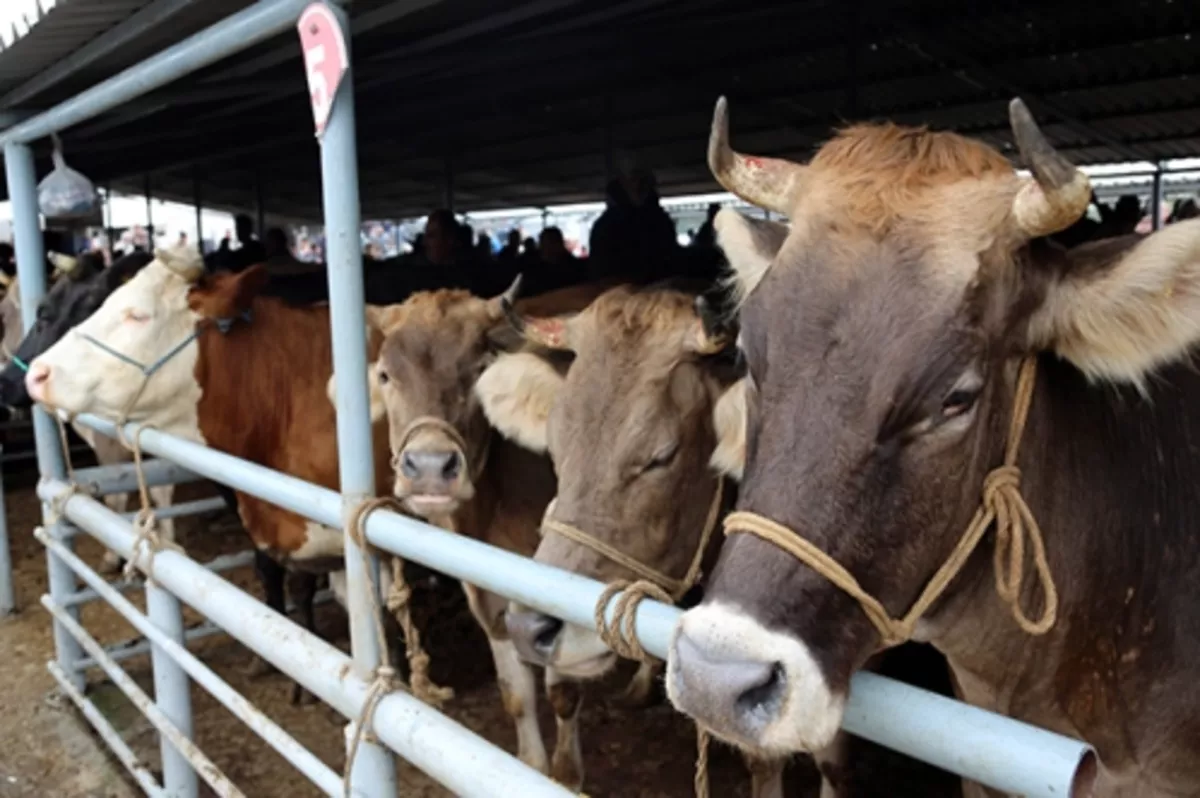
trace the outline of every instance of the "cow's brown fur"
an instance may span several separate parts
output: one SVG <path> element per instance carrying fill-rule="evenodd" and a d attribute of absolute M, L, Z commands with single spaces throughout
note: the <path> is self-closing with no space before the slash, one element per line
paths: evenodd
<path fill-rule="evenodd" d="M 210 328 L 200 335 L 195 374 L 203 392 L 198 407 L 199 429 L 211 447 L 325 487 L 339 488 L 335 411 L 326 394 L 326 385 L 333 368 L 328 306 L 290 307 L 278 299 L 255 296 L 262 284 L 257 269 L 236 275 L 224 274 L 209 277 L 192 289 L 188 300 L 193 310 L 208 318 L 233 318 L 249 307 L 253 316 L 249 324 L 239 321 L 224 335 Z M 298 515 L 239 491 L 239 512 L 255 544 L 286 560 L 306 543 L 309 521 Z M 387 492 L 390 483 L 385 424 L 376 424 L 374 430 L 377 489 Z M 369 336 L 368 354 L 374 356 L 383 337 L 376 332 Z"/>
<path fill-rule="evenodd" d="M 453 514 L 428 516 L 429 521 L 512 551 L 532 556 L 538 542 L 537 525 L 555 490 L 554 472 L 548 460 L 501 438 L 490 428 L 474 393 L 475 380 L 493 358 L 493 332 L 505 326 L 498 301 L 480 299 L 462 291 L 421 292 L 376 317 L 385 334 L 375 374 L 380 394 L 387 413 L 394 460 L 403 454 L 397 449 L 408 425 L 419 416 L 435 417 L 453 426 L 462 438 L 467 466 L 457 484 Z M 492 640 L 507 645 L 503 617 L 508 600 L 464 584 L 475 617 Z M 563 290 L 519 304 L 545 311 L 572 312 L 584 307 L 606 286 L 595 285 Z M 458 446 L 451 438 L 435 427 L 408 437 L 408 448 L 433 449 Z M 557 751 L 552 774 L 564 781 L 574 780 L 580 771 L 567 752 Z M 533 707 L 513 706 L 510 699 L 505 704 L 519 727 L 526 711 L 536 716 Z M 407 494 L 397 473 L 396 492 L 403 499 Z M 577 688 L 565 683 L 558 688 L 559 695 Z M 560 718 L 560 723 L 574 724 L 573 718 Z"/>
<path fill-rule="evenodd" d="M 1090 384 L 1077 367 L 1042 353 L 1030 420 L 1022 441 L 1023 492 L 1046 537 L 1047 555 L 1059 589 L 1058 625 L 1044 638 L 1023 634 L 994 593 L 989 545 L 985 543 L 917 630 L 947 654 L 966 699 L 1093 742 L 1103 760 L 1096 796 L 1183 796 L 1200 791 L 1200 694 L 1195 663 L 1200 660 L 1200 616 L 1195 601 L 1200 577 L 1200 503 L 1191 487 L 1200 418 L 1200 380 L 1186 365 L 1169 366 L 1149 380 L 1148 371 L 1185 356 L 1196 340 L 1193 322 L 1196 226 L 1067 253 L 1040 239 L 1028 244 L 1011 223 L 1010 204 L 1017 180 L 999 154 L 957 136 L 888 127 L 857 127 L 832 141 L 814 158 L 788 239 L 778 251 L 754 253 L 743 278 L 742 340 L 750 371 L 747 464 L 740 506 L 782 522 L 833 556 L 898 618 L 958 540 L 979 502 L 984 473 L 1000 463 L 1013 399 L 1017 357 L 1033 349 L 1057 349 L 1091 377 L 1141 383 L 1146 394 Z M 767 629 L 785 630 L 812 650 L 828 683 L 839 692 L 878 644 L 878 635 L 854 600 L 780 550 L 751 535 L 736 535 L 723 550 L 708 599 L 741 607 Z M 981 386 L 975 409 L 953 414 L 942 409 L 963 381 Z M 1021 599 L 1036 617 L 1041 600 L 1028 579 Z"/>

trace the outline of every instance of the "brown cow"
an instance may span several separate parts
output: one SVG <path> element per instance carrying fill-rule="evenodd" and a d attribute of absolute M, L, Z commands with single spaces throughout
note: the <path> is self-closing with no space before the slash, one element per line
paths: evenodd
<path fill-rule="evenodd" d="M 253 267 L 239 274 L 203 275 L 202 261 L 194 249 L 159 251 L 155 260 L 114 291 L 95 313 L 32 362 L 25 382 L 32 399 L 74 414 L 90 412 L 109 418 L 124 417 L 332 489 L 339 487 L 334 407 L 327 400 L 326 383 L 333 369 L 328 306 L 289 307 L 280 299 L 258 296 L 268 277 L 264 267 Z M 325 527 L 240 491 L 237 496 L 239 514 L 256 547 L 290 568 L 307 574 L 329 572 L 333 590 L 342 601 L 343 532 Z M 386 424 L 374 428 L 376 473 L 381 491 L 390 485 Z M 303 625 L 313 632 L 312 579 L 306 579 L 307 594 L 296 596 Z M 279 612 L 284 612 L 282 592 L 268 591 L 268 603 Z M 376 353 L 382 337 L 377 331 L 369 333 L 369 353 Z M 148 378 L 135 364 L 160 364 Z"/>
<path fill-rule="evenodd" d="M 826 746 L 840 724 L 851 674 L 878 648 L 908 634 L 934 643 L 949 659 L 961 695 L 969 702 L 1086 740 L 1098 749 L 1100 767 L 1085 767 L 1076 794 L 1103 797 L 1200 795 L 1200 611 L 1200 504 L 1190 483 L 1200 421 L 1200 379 L 1186 359 L 1200 332 L 1200 222 L 1182 222 L 1148 237 L 1132 236 L 1064 250 L 1045 237 L 1074 223 L 1090 199 L 1087 179 L 1049 146 L 1020 100 L 1011 105 L 1012 132 L 1034 177 L 1021 179 L 998 151 L 953 134 L 883 125 L 850 127 L 825 145 L 808 166 L 738 155 L 728 145 L 723 101 L 714 122 L 709 161 L 724 186 L 794 222 L 782 247 L 764 246 L 760 225 L 725 211 L 718 220 L 721 241 L 737 273 L 742 347 L 747 363 L 748 444 L 739 519 L 721 556 L 703 604 L 685 615 L 673 641 L 666 682 L 673 703 L 718 735 L 753 752 L 783 754 Z M 1010 436 L 1027 505 L 1045 533 L 1045 572 L 1036 558 L 1011 576 L 1009 553 L 986 549 L 1019 542 L 1037 556 L 1039 536 L 1024 541 L 992 531 L 911 630 L 889 625 L 870 601 L 855 599 L 800 560 L 798 536 L 833 558 L 892 619 L 903 616 L 963 539 L 989 473 L 1004 462 Z M 1016 503 L 1011 468 L 988 478 L 990 502 Z M 1010 418 L 1028 406 L 1024 435 L 1009 435 Z M 765 518 L 791 531 L 776 535 Z"/>
<path fill-rule="evenodd" d="M 416 293 L 405 302 L 384 309 L 377 320 L 386 334 L 377 362 L 370 369 L 373 418 L 388 417 L 395 478 L 393 491 L 409 512 L 438 525 L 515 552 L 531 555 L 537 546 L 537 524 L 556 489 L 550 462 L 493 433 L 473 392 L 474 383 L 494 357 L 498 338 L 512 338 L 503 316 L 502 296 L 486 301 L 459 289 Z M 508 600 L 464 584 L 473 614 L 488 635 L 506 710 L 516 720 L 519 758 L 545 773 L 549 769 L 538 723 L 533 671 L 520 660 L 507 634 L 503 617 Z M 558 743 L 549 773 L 564 784 L 577 785 L 582 781 L 579 745 L 575 727 L 580 699 L 573 684 L 559 684 L 554 671 L 546 671 L 547 687 L 559 725 Z M 560 290 L 519 303 L 526 312 L 555 314 L 580 310 L 607 286 L 598 284 Z"/>

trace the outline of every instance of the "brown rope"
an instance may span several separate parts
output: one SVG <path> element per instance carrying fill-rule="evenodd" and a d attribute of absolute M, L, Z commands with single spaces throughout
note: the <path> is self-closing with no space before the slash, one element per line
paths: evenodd
<path fill-rule="evenodd" d="M 392 665 L 380 608 L 378 588 L 370 565 L 370 545 L 366 538 L 365 523 L 368 516 L 378 508 L 400 509 L 400 504 L 392 497 L 377 497 L 362 501 L 347 519 L 346 530 L 358 548 L 372 606 L 371 614 L 379 651 L 380 665 L 375 669 L 367 697 L 356 723 L 348 750 L 344 773 L 345 797 L 350 797 L 349 776 L 368 725 L 372 724 L 375 709 L 384 696 L 397 689 L 407 690 L 423 702 L 438 708 L 453 697 L 453 690 L 439 686 L 430 679 L 428 672 L 430 661 L 428 654 L 422 648 L 418 629 L 412 619 L 410 609 L 411 589 L 404 578 L 402 560 L 397 556 L 392 558 L 393 580 L 385 606 L 396 615 L 405 641 L 410 670 L 409 685 L 403 685 Z"/>
<path fill-rule="evenodd" d="M 1032 400 L 1036 374 L 1036 359 L 1030 355 L 1021 363 L 1004 463 L 990 472 L 984 480 L 981 504 L 956 547 L 903 618 L 894 620 L 881 603 L 862 588 L 852 574 L 822 550 L 783 525 L 755 513 L 735 511 L 725 519 L 725 534 L 750 533 L 764 539 L 789 553 L 855 599 L 880 634 L 885 648 L 911 639 L 916 624 L 962 569 L 994 521 L 996 530 L 994 564 L 997 593 L 1008 606 L 1018 625 L 1030 635 L 1045 634 L 1056 622 L 1057 592 L 1047 560 L 1041 530 L 1020 493 L 1020 470 L 1017 465 L 1020 443 Z M 1030 620 L 1020 605 L 1020 590 L 1024 577 L 1024 556 L 1026 537 L 1031 544 L 1035 569 L 1044 597 L 1044 611 L 1038 620 Z"/>
<path fill-rule="evenodd" d="M 708 759 L 710 736 L 698 723 L 696 727 L 697 737 L 697 757 L 694 778 L 694 790 L 696 798 L 708 798 L 709 792 Z"/>

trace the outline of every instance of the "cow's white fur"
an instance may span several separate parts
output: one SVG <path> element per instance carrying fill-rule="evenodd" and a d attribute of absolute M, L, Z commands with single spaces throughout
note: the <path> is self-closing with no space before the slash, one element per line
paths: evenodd
<path fill-rule="evenodd" d="M 732 385 L 722 393 L 714 408 L 714 426 L 718 443 L 709 462 L 715 471 L 740 482 L 743 476 L 746 450 L 746 382 L 744 378 Z"/>
<path fill-rule="evenodd" d="M 690 610 L 683 615 L 675 633 L 668 661 L 666 681 L 668 696 L 674 706 L 684 713 L 695 716 L 689 707 L 687 691 L 680 686 L 680 662 L 675 653 L 678 636 L 685 635 L 710 656 L 721 659 L 779 663 L 785 674 L 785 694 L 780 709 L 762 729 L 755 739 L 730 739 L 733 743 L 766 757 L 786 757 L 797 751 L 811 751 L 823 749 L 830 744 L 837 732 L 844 712 L 846 696 L 833 691 L 827 683 L 818 663 L 805 644 L 790 635 L 772 631 L 736 608 L 714 601 Z"/>
<path fill-rule="evenodd" d="M 502 355 L 482 373 L 476 383 L 475 390 L 485 414 L 492 426 L 507 438 L 535 453 L 545 453 L 548 447 L 547 428 L 549 414 L 565 382 L 564 378 L 546 360 L 532 353 L 518 353 Z"/>
<path fill-rule="evenodd" d="M 199 349 L 194 341 L 172 356 L 149 380 L 142 390 L 143 375 L 133 366 L 109 354 L 81 336 L 83 332 L 143 365 L 152 364 L 191 335 L 200 317 L 186 304 L 190 282 L 157 258 L 108 297 L 102 307 L 31 363 L 31 371 L 42 365 L 51 369 L 42 397 L 49 403 L 72 414 L 90 412 L 113 418 L 126 411 L 137 390 L 142 389 L 135 406 L 129 409 L 129 420 L 152 425 L 160 430 L 202 443 L 196 409 L 202 393 L 194 374 Z M 194 251 L 176 251 L 158 257 L 200 258 Z"/>
<path fill-rule="evenodd" d="M 1030 341 L 1035 348 L 1051 348 L 1091 378 L 1142 385 L 1149 372 L 1186 354 L 1200 337 L 1200 219 L 1177 222 L 1145 238 L 1109 268 L 1066 278 L 1052 286 L 1042 306 L 1030 320 Z"/>
<path fill-rule="evenodd" d="M 518 736 L 518 759 L 543 773 L 548 772 L 548 759 L 544 742 L 541 737 L 536 709 L 537 703 L 536 684 L 532 670 L 520 660 L 514 645 L 510 640 L 496 640 L 489 636 L 489 641 L 497 671 L 497 677 L 506 709 L 515 722 Z"/>

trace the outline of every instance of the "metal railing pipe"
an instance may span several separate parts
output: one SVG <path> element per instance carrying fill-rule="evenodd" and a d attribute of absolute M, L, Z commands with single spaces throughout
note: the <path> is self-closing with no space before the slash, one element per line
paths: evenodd
<path fill-rule="evenodd" d="M 3 481 L 3 471 L 0 467 L 0 618 L 15 611 L 16 606 L 13 570 L 5 502 L 5 493 Z M 3 457 L 3 445 L 0 443 L 0 463 Z"/>
<path fill-rule="evenodd" d="M 46 291 L 46 263 L 39 217 L 35 167 L 32 150 L 26 144 L 8 143 L 4 145 L 5 168 L 13 218 L 12 226 L 18 276 L 21 288 L 21 315 L 23 329 L 27 334 L 36 322 L 37 311 Z M 34 407 L 33 412 L 33 427 L 40 476 L 62 479 L 65 474 L 65 465 L 56 423 L 43 407 Z M 83 690 L 82 676 L 76 670 L 74 664 L 82 655 L 80 647 L 73 637 L 56 621 L 53 626 L 57 663 L 78 690 Z M 48 590 L 56 602 L 75 592 L 77 587 L 72 572 L 53 555 L 47 552 Z M 43 502 L 42 512 L 43 522 L 49 526 L 57 522 Z M 77 619 L 77 607 L 67 611 L 70 617 Z"/>
<path fill-rule="evenodd" d="M 129 772 L 138 785 L 149 798 L 169 798 L 156 781 L 149 769 L 140 760 L 108 720 L 97 708 L 74 684 L 72 679 L 53 661 L 46 665 L 50 673 L 62 690 L 105 742 L 108 747 Z"/>
<path fill-rule="evenodd" d="M 300 13 L 311 0 L 260 0 L 247 8 L 224 19 L 183 41 L 129 68 L 58 105 L 1 133 L 0 144 L 26 143 L 85 121 L 283 32 L 295 23 Z M 23 299 L 26 283 L 21 279 Z"/>
<path fill-rule="evenodd" d="M 137 473 L 136 468 L 132 462 L 75 469 L 75 481 L 81 490 L 94 496 L 131 492 L 138 489 Z M 158 459 L 148 459 L 142 464 L 148 487 L 167 485 L 176 485 L 200 481 L 204 478 L 166 460 Z"/>
<path fill-rule="evenodd" d="M 135 561 L 181 600 L 196 609 L 348 719 L 358 717 L 368 697 L 370 682 L 357 674 L 345 654 L 177 551 L 163 550 L 152 556 L 142 551 Z M 458 795 L 471 796 L 519 795 L 523 798 L 572 798 L 572 793 L 406 692 L 396 691 L 379 700 L 371 730 L 384 744 Z M 48 501 L 59 501 L 67 517 L 107 547 L 132 560 L 134 536 L 130 525 L 101 503 L 89 497 L 75 493 L 61 480 L 47 480 L 38 487 L 39 496 Z M 335 517 L 341 500 L 336 493 L 331 495 Z M 151 435 L 147 429 L 142 443 Z"/>
<path fill-rule="evenodd" d="M 205 754 L 199 750 L 185 734 L 177 728 L 155 703 L 125 671 L 105 653 L 101 645 L 63 608 L 57 605 L 49 595 L 43 595 L 41 602 L 44 608 L 57 619 L 98 664 L 108 677 L 159 732 L 175 746 L 177 751 L 195 765 L 213 791 L 222 798 L 247 798 Z M 176 794 L 165 784 L 164 789 L 170 796 Z"/>
<path fill-rule="evenodd" d="M 957 774 L 998 789 L 1021 793 L 1009 786 L 1025 772 L 1045 775 L 1054 772 L 1056 784 L 1070 784 L 1079 763 L 1091 753 L 1088 745 L 982 709 L 947 699 L 869 672 L 854 675 L 846 713 L 846 730 L 922 761 L 938 764 Z M 580 626 L 593 626 L 593 608 L 605 585 L 387 511 L 372 513 L 365 528 L 371 544 Z M 325 525 L 340 523 L 341 501 L 337 493 L 148 428 L 140 437 L 144 449 Z M 647 599 L 640 604 L 636 616 L 636 635 L 648 652 L 663 658 L 681 611 Z M 953 734 L 926 736 L 926 723 L 971 723 L 971 741 Z M 116 425 L 89 415 L 79 417 L 86 425 L 112 436 Z M 1070 793 L 1054 793 L 1035 786 L 1025 793 L 1031 796 L 1059 796 Z M 888 690 L 870 689 L 884 683 Z"/>
<path fill-rule="evenodd" d="M 341 796 L 342 778 L 321 761 L 184 647 L 165 634 L 131 603 L 84 562 L 43 531 L 37 533 L 38 540 L 61 556 L 66 564 L 137 630 L 175 660 L 195 681 L 324 792 L 331 796 Z"/>
<path fill-rule="evenodd" d="M 152 643 L 150 651 L 155 703 L 165 718 L 169 720 L 179 736 L 191 740 L 193 733 L 192 711 L 188 676 L 174 659 L 158 643 Z M 164 789 L 177 798 L 196 798 L 198 791 L 197 773 L 189 763 L 191 759 L 172 736 L 160 730 L 160 749 Z M 144 586 L 148 620 L 160 631 L 158 638 L 170 640 L 181 647 L 185 639 L 181 605 L 177 598 L 151 579 L 147 579 Z M 89 652 L 101 668 L 108 672 L 104 662 L 96 658 L 94 652 Z M 119 667 L 109 657 L 113 667 Z"/>

